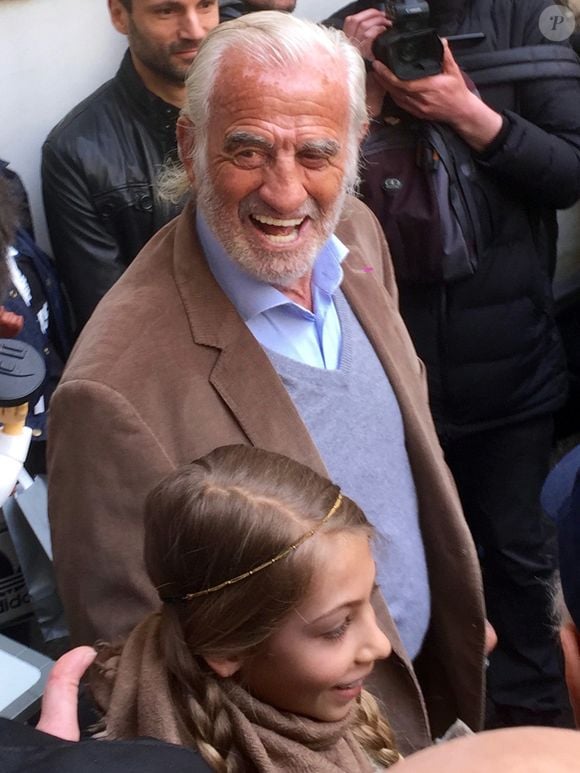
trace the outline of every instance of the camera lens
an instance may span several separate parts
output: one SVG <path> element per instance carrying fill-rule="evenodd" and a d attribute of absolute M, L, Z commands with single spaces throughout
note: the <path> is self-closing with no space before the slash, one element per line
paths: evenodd
<path fill-rule="evenodd" d="M 402 42 L 398 48 L 398 55 L 400 60 L 406 63 L 411 63 L 415 61 L 419 56 L 420 52 L 417 42 L 411 41 Z"/>

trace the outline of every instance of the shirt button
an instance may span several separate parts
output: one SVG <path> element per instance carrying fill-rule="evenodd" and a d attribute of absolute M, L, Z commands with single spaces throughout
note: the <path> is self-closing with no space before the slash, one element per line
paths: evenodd
<path fill-rule="evenodd" d="M 45 355 L 49 356 L 48 355 L 50 354 L 50 350 L 49 347 L 44 347 L 43 351 Z"/>

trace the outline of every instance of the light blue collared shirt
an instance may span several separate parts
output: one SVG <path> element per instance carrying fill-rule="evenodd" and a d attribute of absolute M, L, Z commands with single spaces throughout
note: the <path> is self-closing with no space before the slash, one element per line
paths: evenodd
<path fill-rule="evenodd" d="M 218 283 L 259 343 L 266 348 L 305 364 L 323 369 L 337 369 L 340 363 L 342 337 L 340 325 L 333 298 L 343 279 L 341 263 L 349 251 L 334 235 L 330 237 L 319 252 L 313 268 L 311 285 L 313 304 L 313 313 L 292 301 L 277 289 L 246 274 L 227 253 L 212 232 L 198 209 L 196 216 L 198 233 L 209 267 Z"/>

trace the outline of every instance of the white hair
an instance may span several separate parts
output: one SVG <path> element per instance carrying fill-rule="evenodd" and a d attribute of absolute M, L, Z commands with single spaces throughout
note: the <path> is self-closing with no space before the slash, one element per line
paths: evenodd
<path fill-rule="evenodd" d="M 214 87 L 222 61 L 230 50 L 241 51 L 252 61 L 264 67 L 282 69 L 302 64 L 314 51 L 328 55 L 332 74 L 344 72 L 349 104 L 350 118 L 346 185 L 351 188 L 356 184 L 358 159 L 358 145 L 368 119 L 365 91 L 366 74 L 363 60 L 359 53 L 342 32 L 284 13 L 273 11 L 251 13 L 219 25 L 211 31 L 201 45 L 186 81 L 186 103 L 181 112 L 191 123 L 195 138 L 192 157 L 197 175 L 206 167 L 208 124 L 210 120 Z M 159 192 L 162 197 L 174 201 L 180 200 L 190 187 L 183 165 L 178 164 L 162 172 L 159 184 Z"/>
<path fill-rule="evenodd" d="M 549 593 L 551 604 L 551 612 L 552 620 L 556 633 L 562 628 L 574 623 L 565 601 L 559 572 L 555 572 L 553 579 L 549 588 Z"/>

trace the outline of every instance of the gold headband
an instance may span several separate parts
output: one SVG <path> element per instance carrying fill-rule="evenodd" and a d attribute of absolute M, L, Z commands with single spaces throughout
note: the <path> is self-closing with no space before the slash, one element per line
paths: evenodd
<path fill-rule="evenodd" d="M 277 554 L 272 558 L 248 571 L 241 574 L 235 577 L 203 590 L 196 592 L 188 593 L 181 596 L 162 596 L 160 593 L 160 598 L 166 602 L 181 601 L 186 602 L 201 596 L 216 592 L 241 581 L 265 569 L 286 557 L 311 537 L 318 532 L 321 527 L 337 512 L 342 502 L 343 496 L 339 493 L 332 507 L 326 515 L 318 522 L 316 526 L 304 534 L 295 542 Z"/>

